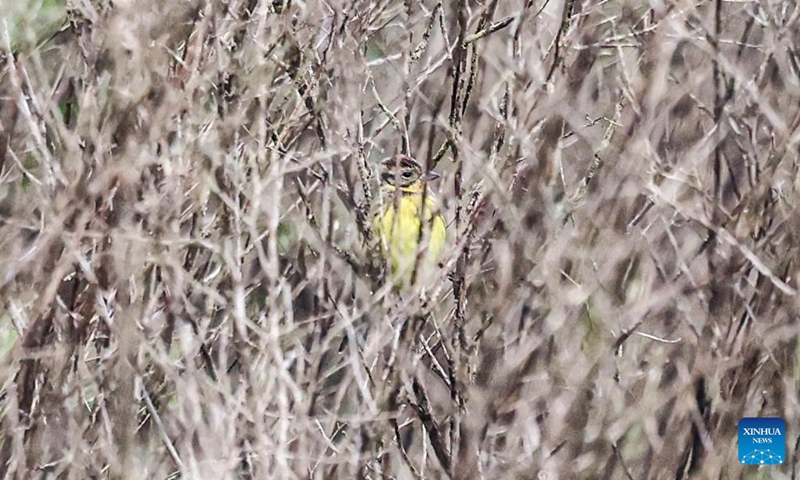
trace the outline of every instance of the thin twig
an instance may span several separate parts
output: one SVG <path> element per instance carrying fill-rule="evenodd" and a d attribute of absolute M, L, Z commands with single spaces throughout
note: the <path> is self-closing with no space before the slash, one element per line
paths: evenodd
<path fill-rule="evenodd" d="M 480 31 L 470 35 L 465 38 L 464 42 L 465 46 L 470 44 L 502 29 L 511 24 L 516 17 L 512 16 L 509 16 L 499 21 L 491 23 L 492 24 Z"/>

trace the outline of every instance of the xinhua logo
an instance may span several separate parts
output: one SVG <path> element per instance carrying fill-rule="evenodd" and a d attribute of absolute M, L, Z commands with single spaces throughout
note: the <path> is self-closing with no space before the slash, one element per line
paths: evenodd
<path fill-rule="evenodd" d="M 786 457 L 786 422 L 780 418 L 742 418 L 738 425 L 738 451 L 739 461 L 744 464 L 753 465 L 782 464 Z"/>

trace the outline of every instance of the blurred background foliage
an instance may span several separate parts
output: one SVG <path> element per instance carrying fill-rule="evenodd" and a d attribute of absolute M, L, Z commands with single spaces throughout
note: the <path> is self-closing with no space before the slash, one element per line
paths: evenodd
<path fill-rule="evenodd" d="M 0 16 L 3 20 L 3 44 L 5 50 L 9 47 L 14 51 L 27 50 L 35 47 L 41 42 L 49 40 L 52 35 L 65 26 L 68 20 L 67 5 L 63 0 L 52 0 L 30 1 L 25 0 L 17 2 L 3 2 L 0 6 Z"/>

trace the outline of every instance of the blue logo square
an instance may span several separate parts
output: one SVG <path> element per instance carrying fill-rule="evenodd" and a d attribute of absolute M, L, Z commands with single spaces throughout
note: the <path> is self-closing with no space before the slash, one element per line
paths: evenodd
<path fill-rule="evenodd" d="M 742 418 L 738 425 L 738 455 L 741 464 L 754 465 L 782 464 L 786 457 L 786 422 L 780 418 Z"/>

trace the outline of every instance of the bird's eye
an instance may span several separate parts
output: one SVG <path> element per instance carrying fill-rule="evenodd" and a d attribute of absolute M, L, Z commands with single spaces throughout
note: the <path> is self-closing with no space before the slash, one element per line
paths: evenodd
<path fill-rule="evenodd" d="M 409 179 L 413 177 L 413 172 L 409 171 L 405 171 L 402 173 L 402 177 L 406 179 Z"/>

